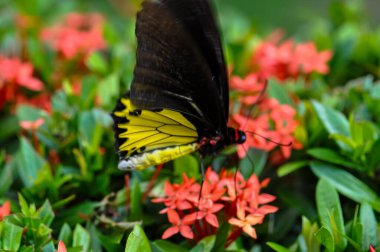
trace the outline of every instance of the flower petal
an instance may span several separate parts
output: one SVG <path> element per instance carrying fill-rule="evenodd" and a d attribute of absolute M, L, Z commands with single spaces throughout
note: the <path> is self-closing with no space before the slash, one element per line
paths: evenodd
<path fill-rule="evenodd" d="M 59 241 L 58 248 L 57 252 L 67 252 L 65 245 L 63 241 Z"/>
<path fill-rule="evenodd" d="M 254 228 L 247 224 L 245 226 L 244 224 L 243 231 L 251 237 L 255 239 L 257 238 L 257 236 L 256 232 Z"/>
<path fill-rule="evenodd" d="M 174 235 L 175 233 L 176 235 L 179 231 L 179 227 L 177 226 L 171 226 L 173 227 L 169 227 L 164 233 L 163 232 L 162 239 L 166 239 Z"/>
<path fill-rule="evenodd" d="M 206 215 L 206 218 L 205 218 L 208 223 L 213 226 L 217 228 L 219 227 L 218 219 L 217 219 L 216 215 L 210 213 Z"/>
<path fill-rule="evenodd" d="M 193 239 L 194 235 L 190 227 L 188 226 L 181 226 L 180 228 L 180 232 L 182 236 L 189 239 Z"/>

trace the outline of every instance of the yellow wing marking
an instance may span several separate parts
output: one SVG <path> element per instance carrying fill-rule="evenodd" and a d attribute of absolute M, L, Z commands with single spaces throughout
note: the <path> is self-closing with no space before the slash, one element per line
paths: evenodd
<path fill-rule="evenodd" d="M 119 168 L 126 169 L 126 165 L 131 169 L 142 169 L 148 166 L 166 162 L 173 159 L 196 150 L 198 138 L 196 127 L 179 112 L 164 109 L 159 111 L 141 110 L 134 107 L 128 98 L 122 98 L 120 102 L 124 105 L 122 109 L 114 112 L 114 116 L 120 118 L 115 120 L 118 134 L 118 147 L 121 155 Z"/>

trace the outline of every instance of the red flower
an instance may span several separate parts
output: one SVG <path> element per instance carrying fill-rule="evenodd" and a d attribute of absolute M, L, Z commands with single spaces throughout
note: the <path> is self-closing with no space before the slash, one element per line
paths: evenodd
<path fill-rule="evenodd" d="M 284 104 L 279 104 L 278 101 L 272 98 L 263 98 L 261 102 L 257 106 L 258 113 L 255 114 L 255 118 L 248 118 L 239 114 L 236 114 L 232 116 L 233 121 L 239 125 L 241 130 L 248 132 L 246 142 L 238 146 L 238 153 L 239 157 L 243 157 L 246 155 L 246 151 L 251 147 L 267 151 L 271 151 L 278 145 L 264 138 L 268 138 L 274 141 L 285 144 L 292 143 L 292 147 L 286 146 L 280 146 L 282 156 L 286 159 L 290 157 L 292 149 L 298 149 L 302 148 L 302 144 L 296 140 L 293 134 L 299 123 L 295 120 L 296 112 L 291 106 Z"/>
<path fill-rule="evenodd" d="M 67 252 L 65 245 L 63 241 L 59 241 L 58 248 L 57 252 Z"/>
<path fill-rule="evenodd" d="M 0 221 L 3 220 L 4 217 L 9 215 L 10 213 L 10 208 L 11 206 L 10 201 L 6 201 L 0 208 Z"/>
<path fill-rule="evenodd" d="M 193 239 L 194 235 L 192 230 L 191 229 L 190 225 L 192 225 L 196 219 L 196 213 L 184 216 L 182 220 L 180 218 L 177 212 L 174 210 L 169 209 L 167 213 L 168 215 L 168 219 L 171 224 L 173 224 L 173 226 L 168 228 L 162 235 L 162 239 L 166 239 L 177 233 L 179 233 L 184 237 L 189 239 Z"/>
<path fill-rule="evenodd" d="M 170 209 L 185 210 L 192 208 L 194 204 L 191 204 L 191 201 L 194 201 L 194 197 L 196 196 L 199 191 L 200 185 L 196 184 L 194 179 L 189 179 L 184 173 L 183 178 L 184 182 L 181 184 L 171 184 L 167 180 L 165 183 L 164 190 L 167 197 L 153 199 L 152 202 L 157 203 L 161 203 L 161 202 L 165 204 L 166 208 L 160 211 L 160 213 L 167 213 Z"/>
<path fill-rule="evenodd" d="M 242 103 L 251 105 L 255 103 L 258 99 L 261 91 L 264 87 L 265 86 L 265 82 L 261 81 L 259 76 L 255 73 L 250 73 L 243 79 L 237 76 L 233 76 L 232 75 L 230 84 L 231 88 L 240 92 L 244 93 L 244 96 L 240 96 L 239 98 Z"/>
<path fill-rule="evenodd" d="M 102 33 L 103 25 L 104 21 L 101 15 L 93 13 L 87 14 L 71 13 L 66 16 L 61 24 L 48 28 L 42 31 L 41 36 L 42 39 L 52 45 L 53 49 L 60 53 L 64 59 L 71 59 L 79 55 L 86 57 L 94 51 L 104 48 L 106 45 Z"/>
<path fill-rule="evenodd" d="M 174 225 L 167 229 L 161 238 L 166 239 L 177 233 L 179 233 L 186 238 L 198 241 L 205 237 L 216 233 L 221 222 L 230 222 L 230 224 L 237 226 L 232 231 L 226 243 L 229 243 L 236 239 L 242 230 L 252 237 L 256 237 L 253 225 L 260 224 L 266 215 L 278 211 L 277 207 L 266 204 L 275 200 L 274 196 L 267 194 L 260 193 L 261 188 L 265 187 L 269 182 L 268 178 L 260 183 L 256 175 L 253 174 L 247 181 L 238 171 L 236 174 L 222 170 L 219 175 L 210 168 L 206 171 L 201 198 L 200 195 L 200 185 L 189 179 L 184 175 L 183 184 L 170 184 L 168 181 L 165 185 L 165 191 L 167 197 L 153 199 L 152 201 L 158 203 L 164 203 L 166 208 L 159 212 L 168 214 L 169 222 Z"/>
<path fill-rule="evenodd" d="M 253 68 L 254 68 L 257 75 L 263 78 L 275 77 L 282 81 L 291 78 L 296 78 L 301 75 L 305 75 L 306 76 L 314 72 L 322 74 L 328 73 L 329 69 L 327 62 L 331 59 L 332 55 L 331 51 L 324 51 L 318 52 L 314 43 L 310 42 L 296 44 L 291 40 L 280 43 L 281 37 L 279 36 L 273 36 L 276 38 L 264 41 L 257 46 L 252 57 Z"/>

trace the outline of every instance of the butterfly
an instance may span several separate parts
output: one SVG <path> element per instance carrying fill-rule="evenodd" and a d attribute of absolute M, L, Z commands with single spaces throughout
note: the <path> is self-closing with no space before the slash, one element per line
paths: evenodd
<path fill-rule="evenodd" d="M 219 34 L 208 0 L 156 0 L 154 1 L 144 1 L 136 19 L 136 34 L 137 40 L 136 63 L 130 91 L 120 98 L 112 114 L 114 125 L 116 145 L 119 156 L 118 168 L 124 170 L 136 169 L 140 170 L 152 165 L 164 163 L 197 150 L 203 156 L 216 153 L 226 146 L 245 142 L 246 136 L 244 132 L 227 126 L 229 107 L 228 77 Z"/>

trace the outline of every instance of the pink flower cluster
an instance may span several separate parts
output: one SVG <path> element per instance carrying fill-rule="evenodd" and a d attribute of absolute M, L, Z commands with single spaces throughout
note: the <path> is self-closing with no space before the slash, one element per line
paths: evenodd
<path fill-rule="evenodd" d="M 41 34 L 41 39 L 49 43 L 64 59 L 72 59 L 76 57 L 86 57 L 95 50 L 103 49 L 106 45 L 103 36 L 103 25 L 104 21 L 101 15 L 93 13 L 86 14 L 70 13 L 65 17 L 63 23 L 44 29 Z"/>
<path fill-rule="evenodd" d="M 153 199 L 152 202 L 157 203 L 163 203 L 166 207 L 159 213 L 166 214 L 171 225 L 163 234 L 161 238 L 166 239 L 178 233 L 188 239 L 198 241 L 205 237 L 216 233 L 219 227 L 221 222 L 227 222 L 233 226 L 228 238 L 227 243 L 233 242 L 243 231 L 251 237 L 256 239 L 257 237 L 254 226 L 262 223 L 266 215 L 272 213 L 276 212 L 278 208 L 267 204 L 275 200 L 274 196 L 260 192 L 259 191 L 269 183 L 268 179 L 260 183 L 255 173 L 246 181 L 238 171 L 235 182 L 234 174 L 224 170 L 219 175 L 210 168 L 206 172 L 201 195 L 200 194 L 201 186 L 194 179 L 190 179 L 184 174 L 182 184 L 172 184 L 166 180 L 164 188 L 165 196 Z"/>
<path fill-rule="evenodd" d="M 282 37 L 276 36 L 272 40 L 264 41 L 257 46 L 252 57 L 252 65 L 256 70 L 256 74 L 262 78 L 276 77 L 278 79 L 282 81 L 291 78 L 296 78 L 299 76 L 307 76 L 313 72 L 323 74 L 328 73 L 329 69 L 327 62 L 331 59 L 332 55 L 331 51 L 327 50 L 319 52 L 318 51 L 314 43 L 310 42 L 296 44 L 293 40 L 287 40 L 284 42 L 279 42 Z"/>

